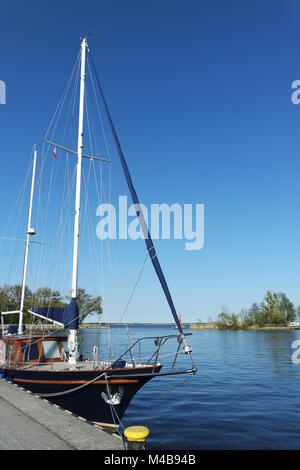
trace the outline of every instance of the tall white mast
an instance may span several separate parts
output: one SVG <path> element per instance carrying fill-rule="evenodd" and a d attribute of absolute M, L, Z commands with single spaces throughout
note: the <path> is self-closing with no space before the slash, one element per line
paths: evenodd
<path fill-rule="evenodd" d="M 84 108 L 85 86 L 85 69 L 87 40 L 84 38 L 81 44 L 81 67 L 80 90 L 79 113 L 78 138 L 77 163 L 76 191 L 75 206 L 74 238 L 73 257 L 72 286 L 72 299 L 76 299 L 77 295 L 78 281 L 78 262 L 79 240 L 80 218 L 81 181 L 83 144 L 83 130 Z M 78 347 L 77 330 L 69 330 L 68 344 L 69 356 L 69 363 L 72 365 L 76 365 L 76 361 L 78 356 Z"/>
<path fill-rule="evenodd" d="M 25 250 L 24 261 L 22 283 L 21 298 L 19 319 L 18 334 L 23 334 L 23 326 L 24 306 L 26 283 L 28 257 L 30 241 L 31 236 L 35 235 L 35 230 L 31 226 L 32 209 L 33 201 L 34 190 L 35 178 L 36 167 L 37 153 L 36 147 L 34 147 L 34 152 L 33 167 L 31 187 L 30 200 L 28 219 L 27 231 L 26 235 Z"/>

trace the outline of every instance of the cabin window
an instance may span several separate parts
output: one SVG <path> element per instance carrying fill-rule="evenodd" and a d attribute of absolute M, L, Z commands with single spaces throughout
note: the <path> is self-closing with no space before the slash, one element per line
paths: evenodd
<path fill-rule="evenodd" d="M 62 341 L 61 344 L 62 348 L 66 354 L 68 351 L 68 342 L 66 341 Z"/>
<path fill-rule="evenodd" d="M 57 341 L 43 341 L 44 358 L 47 359 L 59 359 L 60 357 L 60 352 L 58 346 Z"/>
<path fill-rule="evenodd" d="M 39 358 L 39 350 L 37 341 L 32 343 L 28 342 L 26 343 L 22 343 L 21 347 L 22 349 L 23 355 L 23 359 L 25 362 L 33 360 L 38 360 Z"/>

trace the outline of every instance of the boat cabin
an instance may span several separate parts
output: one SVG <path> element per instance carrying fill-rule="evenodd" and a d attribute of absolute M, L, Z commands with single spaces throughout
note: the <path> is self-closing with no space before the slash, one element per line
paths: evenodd
<path fill-rule="evenodd" d="M 0 343 L 1 357 L 1 362 L 4 362 L 9 365 L 20 366 L 27 364 L 35 364 L 61 362 L 66 357 L 67 345 L 67 336 L 48 336 L 46 337 L 42 336 L 32 336 L 34 337 L 22 336 L 17 337 L 9 336 L 4 337 Z"/>

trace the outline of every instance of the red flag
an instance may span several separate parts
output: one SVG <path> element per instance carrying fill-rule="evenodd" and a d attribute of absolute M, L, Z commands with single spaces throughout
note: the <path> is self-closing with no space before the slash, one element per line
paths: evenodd
<path fill-rule="evenodd" d="M 56 157 L 56 147 L 54 147 L 53 156 L 54 160 Z"/>

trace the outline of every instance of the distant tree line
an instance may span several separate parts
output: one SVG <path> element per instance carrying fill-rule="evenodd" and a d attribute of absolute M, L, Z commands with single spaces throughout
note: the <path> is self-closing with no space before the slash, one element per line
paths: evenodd
<path fill-rule="evenodd" d="M 29 309 L 35 306 L 44 307 L 66 307 L 70 301 L 70 297 L 65 297 L 57 290 L 52 290 L 47 287 L 39 288 L 35 291 L 31 291 L 27 286 L 25 290 L 24 315 L 24 322 L 29 324 L 30 318 Z M 21 289 L 21 285 L 17 284 L 15 285 L 5 285 L 0 288 L 0 313 L 6 311 L 14 311 L 20 309 Z M 102 299 L 100 296 L 94 297 L 86 292 L 84 288 L 78 288 L 77 301 L 80 314 L 80 322 L 82 322 L 87 315 L 93 312 L 93 313 L 102 314 Z M 18 314 L 13 314 L 6 318 L 6 323 L 18 323 Z"/>
<path fill-rule="evenodd" d="M 240 314 L 228 313 L 225 309 L 219 314 L 215 325 L 221 329 L 236 329 L 253 327 L 276 326 L 288 326 L 288 324 L 300 318 L 300 306 L 295 308 L 292 302 L 287 297 L 285 293 L 274 293 L 268 290 L 263 300 L 260 304 L 254 303 L 249 310 L 242 310 Z"/>

